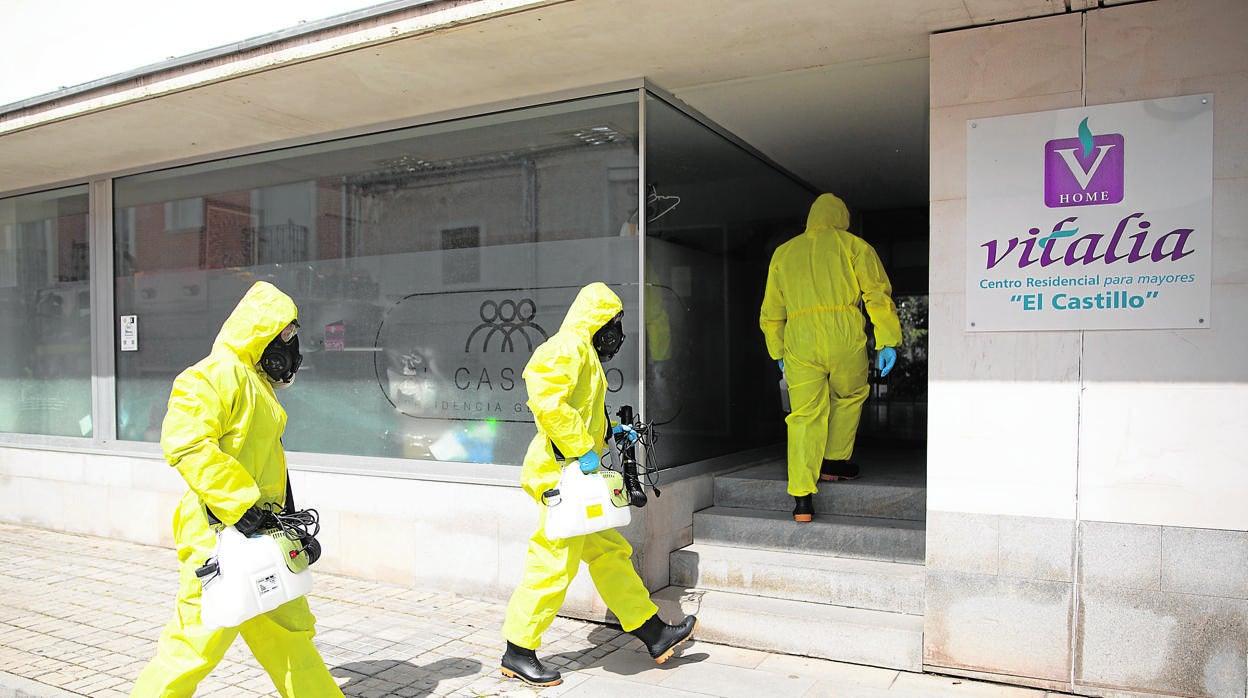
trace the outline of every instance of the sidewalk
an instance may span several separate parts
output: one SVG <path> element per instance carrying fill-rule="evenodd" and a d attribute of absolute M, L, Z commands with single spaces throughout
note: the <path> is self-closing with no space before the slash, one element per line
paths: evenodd
<path fill-rule="evenodd" d="M 522 696 L 597 698 L 646 696 L 655 698 L 760 697 L 916 698 L 921 697 L 1048 698 L 1062 694 L 932 675 L 917 674 L 696 642 L 682 645 L 676 656 L 661 666 L 654 664 L 638 640 L 614 627 L 559 617 L 547 633 L 539 657 L 562 670 L 564 684 L 538 691 L 497 671 L 503 643 L 499 634 L 505 604 L 323 574 L 317 576 L 310 603 L 318 619 L 317 646 L 347 697 Z M 0 523 L 0 698 L 124 697 L 144 664 L 154 656 L 157 638 L 170 613 L 177 583 L 175 554 L 169 549 Z M 279 696 L 241 639 L 197 691 L 198 696 Z"/>

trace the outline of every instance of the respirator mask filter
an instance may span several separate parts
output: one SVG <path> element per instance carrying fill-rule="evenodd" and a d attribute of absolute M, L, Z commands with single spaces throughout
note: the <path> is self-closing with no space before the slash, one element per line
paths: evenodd
<path fill-rule="evenodd" d="M 298 323 L 293 321 L 267 345 L 260 358 L 259 366 L 275 389 L 279 389 L 287 387 L 292 384 L 302 361 L 299 345 L 298 330 Z"/>
<path fill-rule="evenodd" d="M 601 362 L 606 362 L 613 358 L 619 350 L 625 339 L 622 323 L 622 311 L 595 332 L 592 339 L 593 346 Z"/>

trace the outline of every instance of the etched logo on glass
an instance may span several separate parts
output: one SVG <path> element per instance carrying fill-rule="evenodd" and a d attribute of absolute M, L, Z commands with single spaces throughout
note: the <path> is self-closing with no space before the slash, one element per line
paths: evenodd
<path fill-rule="evenodd" d="M 539 325 L 533 321 L 536 315 L 536 303 L 531 299 L 525 298 L 518 301 L 508 299 L 500 302 L 489 300 L 483 301 L 478 312 L 482 323 L 476 326 L 467 337 L 464 348 L 464 352 L 469 352 L 475 337 L 482 336 L 480 348 L 483 353 L 488 351 L 491 339 L 497 334 L 501 337 L 498 347 L 499 352 L 515 352 L 514 335 L 519 334 L 525 341 L 529 352 L 533 351 L 537 343 L 548 338 L 546 331 Z M 534 336 L 530 336 L 528 328 L 534 329 Z M 539 335 L 541 340 L 535 341 Z"/>

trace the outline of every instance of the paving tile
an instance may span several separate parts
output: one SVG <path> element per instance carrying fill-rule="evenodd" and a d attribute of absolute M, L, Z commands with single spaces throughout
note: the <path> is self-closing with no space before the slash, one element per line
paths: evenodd
<path fill-rule="evenodd" d="M 1043 690 L 974 681 L 944 676 L 908 673 L 902 672 L 890 689 L 897 698 L 909 697 L 918 698 L 1044 698 L 1045 694 Z"/>
<path fill-rule="evenodd" d="M 829 661 L 789 655 L 769 654 L 756 668 L 761 671 L 787 675 L 791 674 L 813 679 L 818 683 L 829 682 L 839 685 L 848 685 L 886 690 L 894 683 L 900 673 L 898 670 Z"/>
<path fill-rule="evenodd" d="M 333 676 L 350 698 L 463 698 L 483 696 L 502 698 L 637 698 L 775 697 L 904 698 L 949 688 L 936 679 L 908 687 L 896 671 L 763 652 L 695 641 L 663 665 L 656 665 L 636 638 L 615 626 L 558 617 L 544 638 L 539 656 L 563 672 L 562 685 L 538 689 L 499 674 L 499 661 L 505 645 L 500 633 L 506 603 L 322 574 L 310 599 L 319 630 L 314 640 Z M 175 555 L 165 549 L 0 523 L 0 549 L 12 551 L 0 573 L 0 694 L 57 698 L 86 695 L 98 698 L 126 697 L 134 680 L 155 654 L 159 634 L 172 613 L 177 580 Z M 270 680 L 240 638 L 227 651 L 223 660 L 200 685 L 196 695 L 278 698 Z M 965 681 L 963 689 L 949 695 L 1009 698 L 1041 694 Z M 67 573 L 58 562 L 71 552 L 84 562 Z"/>

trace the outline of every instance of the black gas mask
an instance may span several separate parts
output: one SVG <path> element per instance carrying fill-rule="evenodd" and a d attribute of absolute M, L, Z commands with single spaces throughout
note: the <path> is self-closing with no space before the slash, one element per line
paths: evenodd
<path fill-rule="evenodd" d="M 614 357 L 622 345 L 625 338 L 622 323 L 622 311 L 595 332 L 592 338 L 594 348 L 601 362 L 606 362 Z"/>
<path fill-rule="evenodd" d="M 268 377 L 273 387 L 278 389 L 287 387 L 293 383 L 295 374 L 301 365 L 302 358 L 299 348 L 298 331 L 298 323 L 293 321 L 268 344 L 263 352 L 258 365 Z"/>

